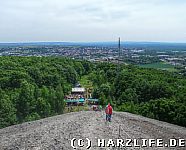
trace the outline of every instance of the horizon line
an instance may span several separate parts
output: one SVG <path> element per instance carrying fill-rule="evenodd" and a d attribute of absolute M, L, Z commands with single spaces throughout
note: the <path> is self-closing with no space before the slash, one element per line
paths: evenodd
<path fill-rule="evenodd" d="M 73 44 L 80 43 L 86 43 L 84 44 L 89 43 L 117 43 L 117 39 L 116 41 L 83 41 L 85 42 L 79 41 L 28 41 L 12 42 L 0 42 L 0 44 L 27 44 L 31 43 L 29 44 L 34 43 L 75 43 Z M 167 43 L 172 44 L 170 43 L 181 44 L 186 44 L 186 42 L 166 41 L 125 41 L 121 39 L 121 43 Z"/>

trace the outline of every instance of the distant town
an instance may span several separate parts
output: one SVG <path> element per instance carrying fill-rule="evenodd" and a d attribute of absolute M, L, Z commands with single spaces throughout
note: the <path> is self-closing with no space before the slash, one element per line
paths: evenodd
<path fill-rule="evenodd" d="M 35 56 L 39 57 L 48 56 L 60 56 L 69 57 L 73 59 L 82 59 L 87 60 L 93 62 L 106 62 L 121 63 L 137 65 L 142 67 L 162 69 L 162 70 L 177 71 L 181 74 L 185 74 L 186 66 L 186 45 L 181 47 L 175 45 L 171 47 L 169 45 L 163 46 L 157 44 L 159 47 L 152 45 L 148 44 L 148 46 L 143 45 L 137 46 L 125 46 L 123 43 L 119 51 L 117 44 L 113 45 L 103 45 L 105 44 L 99 45 L 94 44 L 90 46 L 86 45 L 76 45 L 78 44 L 72 45 L 55 44 L 39 45 L 40 44 L 34 45 L 21 44 L 19 45 L 5 45 L 7 46 L 0 45 L 0 56 Z"/>

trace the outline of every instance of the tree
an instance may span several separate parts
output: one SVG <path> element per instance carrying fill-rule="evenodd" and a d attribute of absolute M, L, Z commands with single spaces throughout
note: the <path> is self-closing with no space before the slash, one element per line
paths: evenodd
<path fill-rule="evenodd" d="M 66 74 L 67 81 L 71 83 L 71 84 L 75 84 L 77 81 L 77 73 L 73 67 L 68 65 L 67 67 Z"/>
<path fill-rule="evenodd" d="M 136 94 L 136 90 L 131 88 L 127 89 L 126 88 L 125 92 L 123 92 L 121 96 L 120 95 L 119 99 L 121 103 L 127 102 L 131 102 L 138 103 L 138 95 Z"/>
<path fill-rule="evenodd" d="M 56 95 L 56 91 L 52 88 L 50 86 L 49 91 L 49 100 L 48 98 L 49 102 L 49 103 L 51 107 L 51 113 L 52 115 L 57 114 L 56 106 L 57 104 L 56 98 L 57 100 Z"/>
<path fill-rule="evenodd" d="M 34 97 L 34 89 L 35 89 L 33 85 L 29 84 L 27 81 L 23 81 L 21 85 L 20 93 L 19 96 L 19 100 L 18 98 L 16 107 L 18 111 L 17 110 L 19 120 L 21 121 L 25 121 L 24 120 L 28 114 L 29 115 L 33 110 L 35 110 L 36 105 L 36 101 Z"/>
<path fill-rule="evenodd" d="M 103 92 L 106 97 L 110 96 L 111 90 L 111 88 L 109 84 L 102 84 L 100 87 L 100 91 Z"/>
<path fill-rule="evenodd" d="M 100 99 L 99 104 L 103 106 L 106 106 L 107 102 L 106 97 L 103 92 L 100 94 Z"/>
<path fill-rule="evenodd" d="M 75 62 L 75 63 L 74 67 L 79 77 L 81 77 L 84 73 L 85 71 L 81 62 Z"/>
<path fill-rule="evenodd" d="M 1 88 L 0 90 L 0 128 L 1 128 L 11 125 L 15 124 L 17 120 L 16 119 L 16 110 L 13 104 L 8 96 L 2 92 Z"/>
<path fill-rule="evenodd" d="M 46 117 L 50 115 L 51 106 L 50 105 L 48 101 L 46 101 L 48 100 L 40 97 L 37 99 L 36 107 L 36 111 L 38 115 L 42 117 Z"/>
<path fill-rule="evenodd" d="M 38 113 L 34 112 L 32 112 L 32 113 L 28 115 L 25 117 L 25 121 L 32 121 L 40 119 L 40 115 Z"/>
<path fill-rule="evenodd" d="M 58 85 L 56 89 L 56 96 L 55 103 L 56 101 L 55 106 L 56 111 L 60 114 L 63 113 L 65 105 L 64 98 L 63 90 L 61 86 L 62 85 Z"/>

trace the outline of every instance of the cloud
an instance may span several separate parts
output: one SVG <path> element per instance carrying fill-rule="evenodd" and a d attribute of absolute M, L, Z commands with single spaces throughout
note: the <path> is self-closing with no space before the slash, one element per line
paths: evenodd
<path fill-rule="evenodd" d="M 182 0 L 150 0 L 86 0 L 70 0 L 66 1 L 58 0 L 8 0 L 0 0 L 0 21 L 1 19 L 0 28 L 0 42 L 19 41 L 101 41 L 112 40 L 116 37 L 120 36 L 127 40 L 148 41 L 184 41 L 186 42 L 184 33 L 186 32 L 185 25 L 186 27 L 186 1 Z"/>

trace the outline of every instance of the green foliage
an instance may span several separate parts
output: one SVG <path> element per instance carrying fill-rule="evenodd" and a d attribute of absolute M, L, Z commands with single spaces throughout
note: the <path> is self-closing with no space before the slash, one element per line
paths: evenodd
<path fill-rule="evenodd" d="M 50 115 L 51 107 L 49 103 L 46 99 L 40 97 L 37 99 L 36 106 L 36 111 L 38 115 L 42 117 L 46 117 Z"/>
<path fill-rule="evenodd" d="M 0 124 L 0 128 L 8 126 L 13 124 L 20 123 L 27 121 L 30 121 L 54 115 L 63 113 L 65 105 L 64 98 L 64 94 L 66 94 L 70 91 L 72 86 L 81 78 L 81 76 L 85 75 L 92 70 L 92 64 L 86 61 L 76 61 L 68 58 L 50 57 L 0 57 L 0 70 L 1 68 L 0 77 Z"/>
<path fill-rule="evenodd" d="M 129 88 L 130 89 L 126 89 L 124 93 L 123 91 L 120 97 L 119 96 L 118 103 L 121 104 L 127 102 L 132 102 L 132 101 L 136 103 L 138 103 L 138 96 L 135 89 Z"/>
<path fill-rule="evenodd" d="M 185 126 L 186 120 L 186 106 L 178 102 L 177 103 L 175 99 L 160 99 L 156 100 L 151 100 L 149 103 L 141 104 L 141 107 L 139 107 L 139 111 L 142 115 L 153 118 L 164 121 L 177 124 L 184 126 Z"/>
<path fill-rule="evenodd" d="M 129 112 L 143 115 L 144 116 L 168 122 L 184 126 L 186 125 L 186 77 L 170 72 L 152 69 L 145 69 L 132 66 L 131 65 L 127 66 L 122 65 L 118 68 L 114 64 L 106 63 L 96 64 L 96 67 L 90 75 L 90 79 L 92 80 L 94 86 L 94 90 L 93 97 L 101 99 L 100 103 L 103 104 L 108 103 L 110 98 L 115 105 L 116 110 Z"/>
<path fill-rule="evenodd" d="M 16 119 L 16 110 L 8 95 L 6 95 L 0 88 L 0 128 L 11 125 L 15 124 L 17 120 Z"/>
<path fill-rule="evenodd" d="M 64 107 L 65 107 L 64 96 L 63 91 L 61 85 L 58 85 L 56 89 L 56 98 L 54 99 L 55 103 L 55 108 L 56 112 L 60 114 L 63 113 Z"/>
<path fill-rule="evenodd" d="M 119 111 L 123 111 L 133 113 L 137 113 L 137 105 L 136 105 L 132 102 L 128 102 L 124 103 L 122 105 L 118 106 L 117 110 Z"/>
<path fill-rule="evenodd" d="M 22 81 L 24 82 L 21 84 L 20 90 L 19 97 L 16 103 L 17 112 L 18 118 L 20 122 L 24 121 L 24 118 L 28 116 L 34 109 L 36 106 L 36 102 L 34 98 L 34 86 L 30 84 L 26 81 Z"/>
<path fill-rule="evenodd" d="M 94 88 L 93 93 L 93 98 L 98 98 L 101 105 L 105 106 L 110 102 L 115 110 L 125 111 L 138 114 L 152 118 L 184 126 L 186 125 L 186 78 L 178 74 L 170 72 L 153 69 L 140 68 L 130 65 L 120 65 L 119 68 L 116 64 L 110 63 L 91 63 L 87 61 L 74 60 L 66 58 L 56 57 L 0 57 L 0 70 L 1 68 L 0 77 L 0 128 L 14 124 L 38 119 L 50 116 L 64 113 L 65 109 L 64 96 L 70 91 L 72 86 L 79 80 L 83 83 Z"/>
<path fill-rule="evenodd" d="M 111 90 L 110 85 L 108 84 L 102 84 L 100 87 L 101 93 L 102 91 L 107 98 L 110 94 L 111 92 Z"/>
<path fill-rule="evenodd" d="M 103 94 L 105 93 L 101 93 L 99 99 L 100 99 L 99 104 L 103 106 L 106 106 L 108 102 L 105 95 Z"/>
<path fill-rule="evenodd" d="M 25 121 L 32 121 L 40 119 L 40 115 L 35 112 L 32 113 L 27 116 L 26 115 Z"/>

